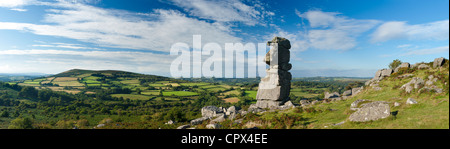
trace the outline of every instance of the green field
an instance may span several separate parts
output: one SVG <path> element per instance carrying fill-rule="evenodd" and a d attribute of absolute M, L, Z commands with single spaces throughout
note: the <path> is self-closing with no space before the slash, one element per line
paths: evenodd
<path fill-rule="evenodd" d="M 185 86 L 200 86 L 198 87 L 208 85 L 211 83 L 179 83 L 180 85 Z"/>
<path fill-rule="evenodd" d="M 124 99 L 139 100 L 148 100 L 152 97 L 150 96 L 142 95 L 126 94 L 111 94 L 112 97 L 116 97 L 118 98 L 123 97 Z"/>
<path fill-rule="evenodd" d="M 250 97 L 254 99 L 256 99 L 257 91 L 245 91 L 246 96 Z"/>
<path fill-rule="evenodd" d="M 194 96 L 198 95 L 197 93 L 188 91 L 163 91 L 163 96 L 174 96 L 172 95 L 181 97 L 188 96 Z"/>

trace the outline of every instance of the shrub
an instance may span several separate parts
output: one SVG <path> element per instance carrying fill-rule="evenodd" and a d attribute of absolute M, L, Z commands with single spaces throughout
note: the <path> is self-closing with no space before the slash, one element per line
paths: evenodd
<path fill-rule="evenodd" d="M 402 62 L 400 60 L 396 59 L 397 60 L 392 60 L 394 61 L 390 63 L 389 66 L 390 69 L 394 69 L 401 65 Z"/>

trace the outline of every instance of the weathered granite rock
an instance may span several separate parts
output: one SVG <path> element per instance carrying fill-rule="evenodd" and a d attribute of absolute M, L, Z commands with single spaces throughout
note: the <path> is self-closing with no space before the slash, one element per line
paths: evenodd
<path fill-rule="evenodd" d="M 433 63 L 433 68 L 441 67 L 445 62 L 445 58 L 441 57 L 440 58 L 436 58 Z"/>
<path fill-rule="evenodd" d="M 264 77 L 259 84 L 256 98 L 257 102 L 255 105 L 257 108 L 251 108 L 256 110 L 258 108 L 263 109 L 264 108 L 269 108 L 274 109 L 278 108 L 288 101 L 290 92 L 291 82 L 292 76 L 290 72 L 288 72 L 293 66 L 289 63 L 290 59 L 290 53 L 289 49 L 291 48 L 290 41 L 284 38 L 280 37 L 274 37 L 272 40 L 267 42 L 268 45 L 273 46 L 272 47 L 263 60 L 270 66 L 266 71 L 267 76 Z"/>
<path fill-rule="evenodd" d="M 398 79 L 408 78 L 414 76 L 413 74 L 403 74 L 405 75 L 401 75 L 396 78 L 400 78 Z"/>
<path fill-rule="evenodd" d="M 381 77 L 386 77 L 390 76 L 393 72 L 393 70 L 391 69 L 383 69 L 381 73 Z"/>
<path fill-rule="evenodd" d="M 410 68 L 410 63 L 406 62 L 403 63 L 396 68 L 394 69 L 394 73 L 399 72 L 397 71 L 401 68 Z"/>
<path fill-rule="evenodd" d="M 400 103 L 396 102 L 394 103 L 394 107 L 397 107 L 401 105 Z"/>
<path fill-rule="evenodd" d="M 303 107 L 309 106 L 311 103 L 307 100 L 300 100 L 300 105 Z"/>
<path fill-rule="evenodd" d="M 371 100 L 363 99 L 358 99 L 352 103 L 350 107 L 350 111 L 351 110 L 355 111 L 359 109 L 358 106 L 359 108 L 360 103 L 367 102 Z"/>
<path fill-rule="evenodd" d="M 350 115 L 349 120 L 353 122 L 361 122 L 374 121 L 380 119 L 386 118 L 386 117 L 390 116 L 390 107 L 388 103 L 383 101 L 375 101 L 373 102 L 361 104 L 357 111 Z"/>
<path fill-rule="evenodd" d="M 411 98 L 408 98 L 406 102 L 406 104 L 417 104 L 418 103 L 415 99 Z"/>
<path fill-rule="evenodd" d="M 182 125 L 176 128 L 179 129 L 186 129 L 190 127 L 192 125 L 187 124 L 186 125 Z"/>
<path fill-rule="evenodd" d="M 352 94 L 352 90 L 347 90 L 343 92 L 342 96 L 350 96 Z"/>
<path fill-rule="evenodd" d="M 430 67 L 428 65 L 424 64 L 420 64 L 418 67 L 418 69 L 429 69 Z"/>
<path fill-rule="evenodd" d="M 217 117 L 209 122 L 212 123 L 210 124 L 222 122 L 226 120 L 226 115 L 222 113 L 223 114 L 221 114 Z"/>
<path fill-rule="evenodd" d="M 327 99 L 339 97 L 339 93 L 335 92 L 331 93 L 327 92 L 325 92 L 324 99 Z"/>
<path fill-rule="evenodd" d="M 217 124 L 210 124 L 206 125 L 206 128 L 209 129 L 220 129 L 222 126 L 221 125 L 216 123 Z"/>
<path fill-rule="evenodd" d="M 215 117 L 219 116 L 217 114 L 223 113 L 223 109 L 221 108 L 219 108 L 215 106 L 208 106 L 204 107 L 201 109 L 202 117 Z"/>
<path fill-rule="evenodd" d="M 311 102 L 311 105 L 315 105 L 319 103 L 321 101 L 315 100 Z"/>
<path fill-rule="evenodd" d="M 414 86 L 414 89 L 418 89 L 424 86 L 425 83 L 423 79 L 418 77 L 415 77 L 411 79 L 411 81 L 401 86 L 401 89 L 403 89 L 408 93 L 410 93 L 413 89 Z"/>
<path fill-rule="evenodd" d="M 209 117 L 200 117 L 202 118 L 198 118 L 190 121 L 191 126 L 192 125 L 195 125 L 203 123 L 203 121 L 208 120 L 211 118 Z"/>
<path fill-rule="evenodd" d="M 354 96 L 361 92 L 363 89 L 363 87 L 358 87 L 356 88 L 352 88 L 352 96 Z"/>

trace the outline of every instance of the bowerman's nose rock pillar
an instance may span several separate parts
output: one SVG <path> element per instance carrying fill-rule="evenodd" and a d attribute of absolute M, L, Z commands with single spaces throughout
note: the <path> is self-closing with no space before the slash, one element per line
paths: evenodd
<path fill-rule="evenodd" d="M 293 66 L 289 63 L 290 59 L 290 53 L 289 49 L 291 48 L 290 41 L 284 38 L 280 37 L 275 37 L 272 41 L 268 41 L 268 45 L 272 47 L 266 55 L 264 61 L 271 67 L 266 70 L 267 76 L 261 79 L 257 93 L 256 99 L 257 99 L 256 107 L 261 108 L 275 108 L 280 106 L 290 99 L 289 98 L 291 83 L 292 76 L 290 72 L 288 72 Z"/>

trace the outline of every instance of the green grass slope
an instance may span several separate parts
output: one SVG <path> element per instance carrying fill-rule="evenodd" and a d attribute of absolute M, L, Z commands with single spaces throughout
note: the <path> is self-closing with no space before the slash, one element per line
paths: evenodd
<path fill-rule="evenodd" d="M 258 126 L 259 128 L 276 129 L 364 129 L 449 129 L 449 64 L 448 59 L 444 66 L 439 68 L 433 68 L 422 70 L 415 68 L 406 69 L 394 74 L 384 79 L 378 83 L 381 90 L 376 90 L 370 86 L 365 86 L 363 91 L 355 96 L 342 101 L 338 101 L 327 103 L 321 103 L 308 107 L 297 107 L 293 109 L 282 111 L 267 112 L 260 114 L 252 114 L 243 118 L 243 123 L 239 125 L 230 125 L 225 128 L 245 128 L 253 126 Z M 358 99 L 366 99 L 374 101 L 388 101 L 392 111 L 398 111 L 397 117 L 390 116 L 387 118 L 375 121 L 365 122 L 351 122 L 347 119 L 354 111 L 350 111 L 350 104 Z M 429 75 L 439 78 L 434 84 L 439 88 L 443 89 L 443 93 L 437 93 L 433 91 L 418 92 L 419 89 L 414 89 L 410 94 L 399 88 L 404 84 L 408 83 L 413 77 L 418 77 L 427 80 Z M 413 98 L 419 103 L 411 105 L 406 104 L 407 98 Z M 413 76 L 405 78 L 399 78 L 398 76 L 411 73 Z M 395 102 L 400 103 L 400 106 L 394 107 Z M 432 66 L 432 63 L 426 64 Z"/>

